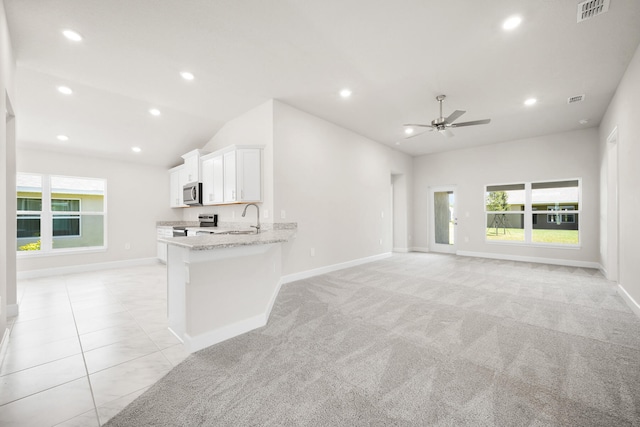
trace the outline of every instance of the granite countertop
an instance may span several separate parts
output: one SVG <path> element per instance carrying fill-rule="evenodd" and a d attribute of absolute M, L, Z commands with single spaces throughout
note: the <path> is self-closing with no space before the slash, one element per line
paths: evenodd
<path fill-rule="evenodd" d="M 243 246 L 267 244 L 282 243 L 289 241 L 294 237 L 297 231 L 297 223 L 273 223 L 275 224 L 268 224 L 274 228 L 269 227 L 257 234 L 214 234 L 194 236 L 166 237 L 157 238 L 159 242 L 187 248 L 191 250 L 198 251 Z M 227 232 L 232 228 L 226 228 Z M 221 228 L 220 232 L 225 231 Z M 198 228 L 197 226 L 192 228 Z"/>

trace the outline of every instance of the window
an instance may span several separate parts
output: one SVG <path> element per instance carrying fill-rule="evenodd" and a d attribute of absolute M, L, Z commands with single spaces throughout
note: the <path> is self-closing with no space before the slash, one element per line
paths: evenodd
<path fill-rule="evenodd" d="M 57 253 L 89 248 L 105 248 L 105 209 L 106 183 L 103 179 L 24 174 L 17 174 L 18 239 L 17 250 L 23 252 Z"/>
<path fill-rule="evenodd" d="M 518 241 L 522 242 L 525 240 L 524 225 L 525 216 L 523 210 L 525 198 L 525 184 L 512 184 L 510 185 L 499 185 L 487 186 L 485 194 L 486 228 L 486 239 L 494 241 Z"/>
<path fill-rule="evenodd" d="M 498 185 L 487 185 L 485 191 L 486 241 L 495 241 L 577 246 L 580 242 L 579 235 L 580 198 L 581 190 L 579 178 L 574 180 Z"/>

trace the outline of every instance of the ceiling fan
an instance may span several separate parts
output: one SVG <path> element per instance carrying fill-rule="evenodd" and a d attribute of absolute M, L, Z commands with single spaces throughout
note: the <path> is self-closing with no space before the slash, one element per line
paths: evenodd
<path fill-rule="evenodd" d="M 478 125 L 490 123 L 491 119 L 487 119 L 472 121 L 457 123 L 452 123 L 467 111 L 457 110 L 450 114 L 448 117 L 444 118 L 442 112 L 442 106 L 443 100 L 447 97 L 444 95 L 438 95 L 435 99 L 439 102 L 440 112 L 440 116 L 432 121 L 430 125 L 424 124 L 404 124 L 405 127 L 423 127 L 430 128 L 429 131 L 435 130 L 444 135 L 452 138 L 453 134 L 450 129 L 451 128 Z M 425 132 L 417 133 L 406 138 L 411 138 L 420 135 Z"/>

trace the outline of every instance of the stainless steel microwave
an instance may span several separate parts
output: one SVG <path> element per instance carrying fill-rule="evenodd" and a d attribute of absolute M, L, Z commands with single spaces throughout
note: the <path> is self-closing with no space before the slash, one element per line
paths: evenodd
<path fill-rule="evenodd" d="M 189 184 L 184 185 L 183 190 L 183 203 L 187 205 L 202 205 L 202 183 L 197 182 L 187 183 Z"/>

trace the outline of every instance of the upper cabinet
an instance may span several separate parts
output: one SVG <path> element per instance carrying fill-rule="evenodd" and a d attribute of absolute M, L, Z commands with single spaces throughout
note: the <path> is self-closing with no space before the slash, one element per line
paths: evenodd
<path fill-rule="evenodd" d="M 262 146 L 245 146 L 235 145 L 207 154 L 200 150 L 195 150 L 184 155 L 184 164 L 171 170 L 171 207 L 186 207 L 182 201 L 182 188 L 185 184 L 198 181 L 202 183 L 202 205 L 215 205 L 237 203 L 262 202 Z"/>
<path fill-rule="evenodd" d="M 185 175 L 186 183 L 198 182 L 202 182 L 202 179 L 200 167 L 200 160 L 207 152 L 200 150 L 196 149 L 189 152 L 183 155 L 182 158 L 184 159 Z"/>
<path fill-rule="evenodd" d="M 224 203 L 232 203 L 258 202 L 262 201 L 262 149 L 253 147 L 244 147 L 238 146 L 234 149 L 223 154 L 224 182 Z"/>
<path fill-rule="evenodd" d="M 196 182 L 201 182 L 200 158 L 207 152 L 200 150 L 193 150 L 183 155 L 184 163 L 169 170 L 170 178 L 170 207 L 174 208 L 179 207 L 187 207 L 189 206 L 183 203 L 183 188 L 185 184 Z"/>
<path fill-rule="evenodd" d="M 219 153 L 212 153 L 201 158 L 202 189 L 203 195 L 202 199 L 203 205 L 207 205 L 220 204 L 224 202 L 223 193 L 223 178 L 224 174 L 223 169 L 223 155 Z"/>
<path fill-rule="evenodd" d="M 186 182 L 186 169 L 184 165 L 180 165 L 169 170 L 170 178 L 170 207 L 174 208 L 177 207 L 186 207 L 187 205 L 183 204 L 183 187 Z"/>

